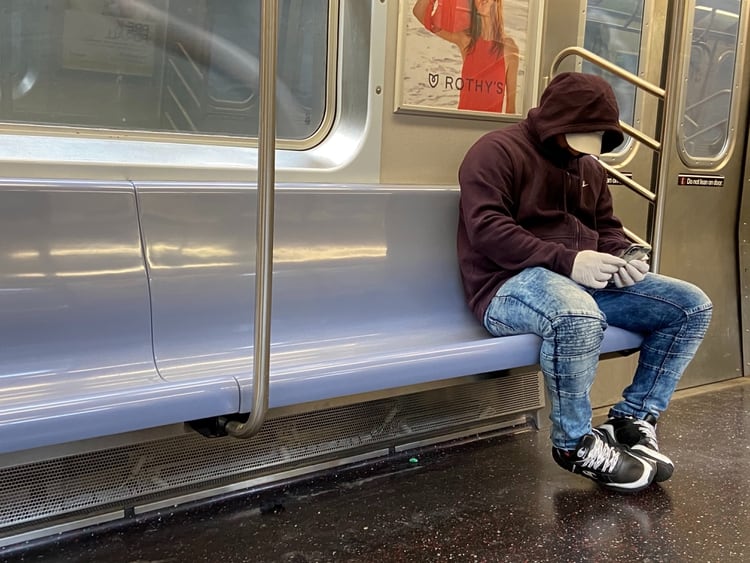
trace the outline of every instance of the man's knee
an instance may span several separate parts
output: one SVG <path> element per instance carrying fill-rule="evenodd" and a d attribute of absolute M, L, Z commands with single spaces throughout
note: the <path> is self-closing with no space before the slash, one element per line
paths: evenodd
<path fill-rule="evenodd" d="M 691 283 L 686 281 L 657 274 L 649 274 L 647 278 L 648 283 L 647 295 L 660 299 L 677 307 L 686 314 L 690 314 L 694 312 L 709 311 L 712 309 L 712 303 L 710 299 L 701 288 Z"/>
<path fill-rule="evenodd" d="M 695 299 L 691 308 L 687 310 L 687 321 L 690 332 L 694 338 L 703 338 L 707 331 L 711 320 L 713 307 L 711 300 L 698 288 L 695 287 L 696 291 Z"/>
<path fill-rule="evenodd" d="M 599 310 L 583 312 L 570 312 L 559 314 L 551 320 L 549 337 L 554 339 L 558 353 L 565 356 L 577 356 L 590 354 L 599 350 L 607 324 L 604 316 Z"/>
<path fill-rule="evenodd" d="M 684 284 L 681 297 L 682 297 L 682 305 L 688 314 L 708 311 L 709 315 L 712 310 L 713 305 L 710 299 L 701 288 L 687 282 L 683 282 Z"/>
<path fill-rule="evenodd" d="M 680 280 L 676 280 L 676 290 L 672 296 L 684 317 L 684 321 L 691 332 L 697 335 L 704 335 L 707 329 L 712 315 L 713 304 L 710 299 L 703 290 L 691 283 Z"/>

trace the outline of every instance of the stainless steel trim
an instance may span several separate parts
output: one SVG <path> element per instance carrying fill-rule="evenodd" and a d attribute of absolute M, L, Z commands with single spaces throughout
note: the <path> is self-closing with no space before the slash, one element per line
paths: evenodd
<path fill-rule="evenodd" d="M 26 177 L 2 177 L 0 180 L 0 188 L 4 190 L 35 188 L 40 188 L 49 191 L 56 191 L 70 192 L 74 191 L 81 192 L 90 190 L 98 192 L 105 190 L 119 192 L 133 193 L 133 186 L 131 182 L 118 180 L 104 180 L 72 179 L 50 178 L 31 179 Z"/>
<path fill-rule="evenodd" d="M 101 524 L 125 518 L 125 514 L 123 510 L 94 516 L 60 524 L 54 525 L 0 538 L 0 548 L 50 536 Z"/>
<path fill-rule="evenodd" d="M 675 124 L 679 123 L 679 109 L 680 102 L 678 94 L 683 84 L 681 57 L 669 56 L 667 60 L 665 86 L 665 91 L 670 93 L 670 96 L 665 96 L 662 123 L 661 141 L 663 146 L 669 148 L 674 147 L 676 143 L 676 128 Z M 668 21 L 672 21 L 672 28 L 669 37 L 669 45 L 665 45 L 665 52 L 674 52 L 675 48 L 680 49 L 684 46 L 687 33 L 687 25 L 684 20 L 686 8 L 685 2 L 672 2 L 668 10 Z M 666 198 L 658 196 L 655 201 L 654 220 L 652 234 L 652 247 L 651 268 L 653 272 L 658 273 L 661 260 L 660 259 L 666 203 Z M 670 182 L 669 171 L 662 151 L 657 153 L 658 166 L 657 171 L 656 186 L 664 187 Z"/>
<path fill-rule="evenodd" d="M 528 416 L 523 416 L 493 424 L 488 425 L 476 428 L 467 429 L 453 433 L 424 439 L 398 445 L 394 447 L 394 452 L 397 453 L 432 445 L 474 436 L 478 439 L 485 438 L 488 433 L 495 431 L 529 424 L 530 420 Z M 468 442 L 474 440 L 464 440 Z"/>
<path fill-rule="evenodd" d="M 249 438 L 259 430 L 265 418 L 269 403 L 270 347 L 273 258 L 273 235 L 275 192 L 275 160 L 276 110 L 275 95 L 276 79 L 278 3 L 274 0 L 264 0 L 261 6 L 261 24 L 260 99 L 258 180 L 256 277 L 255 300 L 252 406 L 248 408 L 246 390 L 240 387 L 240 412 L 250 412 L 250 418 L 244 423 L 229 420 L 225 429 L 230 435 L 240 438 Z"/>
<path fill-rule="evenodd" d="M 388 449 L 384 448 L 345 458 L 332 460 L 313 465 L 267 475 L 224 486 L 189 494 L 135 507 L 133 512 L 138 515 L 205 499 L 260 486 L 316 472 L 386 456 L 390 453 Z"/>

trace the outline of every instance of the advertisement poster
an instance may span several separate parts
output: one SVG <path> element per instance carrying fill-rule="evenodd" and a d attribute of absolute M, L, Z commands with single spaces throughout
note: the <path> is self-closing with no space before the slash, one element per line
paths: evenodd
<path fill-rule="evenodd" d="M 534 16 L 530 11 L 528 0 L 401 0 L 399 18 L 396 111 L 463 114 L 486 118 L 526 115 L 527 85 L 535 80 L 535 76 L 528 77 L 530 63 L 535 57 L 528 42 L 529 30 Z"/>
<path fill-rule="evenodd" d="M 158 51 L 163 43 L 163 33 L 151 12 L 166 14 L 167 0 L 151 0 L 140 2 L 132 0 L 67 0 L 63 23 L 62 60 L 64 68 L 79 70 L 148 77 L 153 76 Z"/>
<path fill-rule="evenodd" d="M 64 17 L 63 54 L 63 64 L 65 68 L 145 76 L 152 76 L 154 63 L 154 40 L 156 23 L 122 18 L 74 10 L 66 10 Z"/>

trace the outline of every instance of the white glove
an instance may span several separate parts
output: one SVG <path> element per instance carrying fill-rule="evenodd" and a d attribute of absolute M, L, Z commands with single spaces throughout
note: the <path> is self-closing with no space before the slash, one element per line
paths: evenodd
<path fill-rule="evenodd" d="M 632 260 L 622 267 L 613 276 L 614 285 L 619 288 L 631 286 L 638 282 L 642 281 L 649 270 L 649 264 L 643 260 Z"/>
<path fill-rule="evenodd" d="M 623 259 L 610 254 L 589 250 L 585 250 L 578 253 L 574 261 L 570 278 L 582 285 L 590 288 L 599 289 L 604 288 L 613 276 L 618 271 L 627 264 Z"/>

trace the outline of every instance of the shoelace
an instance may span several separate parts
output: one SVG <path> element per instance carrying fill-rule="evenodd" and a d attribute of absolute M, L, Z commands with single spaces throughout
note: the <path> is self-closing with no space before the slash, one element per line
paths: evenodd
<path fill-rule="evenodd" d="M 609 472 L 613 471 L 621 453 L 616 449 L 606 444 L 600 437 L 595 435 L 595 444 L 590 450 L 586 458 L 580 463 L 584 467 L 588 467 L 605 472 Z"/>
<path fill-rule="evenodd" d="M 655 427 L 648 422 L 644 420 L 635 420 L 634 423 L 638 428 L 641 433 L 645 437 L 649 444 L 649 446 L 658 451 L 658 446 Z"/>

